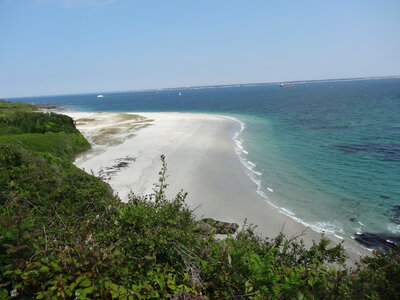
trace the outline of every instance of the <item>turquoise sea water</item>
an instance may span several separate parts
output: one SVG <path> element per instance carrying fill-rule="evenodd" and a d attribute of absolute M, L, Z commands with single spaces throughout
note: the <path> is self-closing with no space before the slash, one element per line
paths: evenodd
<path fill-rule="evenodd" d="M 202 112 L 229 115 L 243 122 L 243 130 L 236 136 L 237 152 L 246 166 L 247 173 L 257 185 L 259 194 L 286 214 L 317 229 L 346 238 L 353 237 L 362 232 L 377 234 L 387 239 L 387 235 L 394 238 L 400 236 L 400 79 L 384 79 L 340 82 L 306 83 L 291 87 L 280 87 L 276 85 L 269 85 L 142 92 L 104 93 L 104 98 L 98 98 L 94 94 L 23 98 L 10 100 L 43 103 L 57 103 L 79 111 L 165 111 Z"/>

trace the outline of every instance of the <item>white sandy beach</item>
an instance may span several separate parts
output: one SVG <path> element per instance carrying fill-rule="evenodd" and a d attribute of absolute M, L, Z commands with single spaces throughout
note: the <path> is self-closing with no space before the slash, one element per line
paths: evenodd
<path fill-rule="evenodd" d="M 168 185 L 167 196 L 171 198 L 182 189 L 188 193 L 187 202 L 190 207 L 196 208 L 195 212 L 198 216 L 211 217 L 222 221 L 235 222 L 242 225 L 245 219 L 250 223 L 257 225 L 257 231 L 263 236 L 274 237 L 282 230 L 289 238 L 305 232 L 303 238 L 307 245 L 320 238 L 320 234 L 310 229 L 281 213 L 267 203 L 256 191 L 257 187 L 245 173 L 245 169 L 235 151 L 234 135 L 240 128 L 240 124 L 233 119 L 217 115 L 184 113 L 100 113 L 68 112 L 67 114 L 76 120 L 78 128 L 92 144 L 92 149 L 76 159 L 75 164 L 89 172 L 100 173 L 118 194 L 123 201 L 127 201 L 130 190 L 138 195 L 151 193 L 154 184 L 157 180 L 161 168 L 160 155 L 165 154 L 168 166 Z M 345 241 L 345 247 L 352 258 L 369 253 Z"/>

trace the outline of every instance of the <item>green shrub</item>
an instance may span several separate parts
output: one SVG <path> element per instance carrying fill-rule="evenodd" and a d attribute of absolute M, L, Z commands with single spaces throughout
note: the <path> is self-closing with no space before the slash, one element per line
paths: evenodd
<path fill-rule="evenodd" d="M 0 134 L 9 134 L 32 133 L 36 133 L 57 132 L 76 133 L 78 132 L 74 124 L 73 119 L 67 116 L 54 113 L 27 112 L 25 111 L 16 111 L 5 114 L 0 114 Z"/>
<path fill-rule="evenodd" d="M 39 108 L 34 104 L 30 103 L 14 102 L 8 102 L 2 99 L 0 99 L 0 114 L 7 114 L 12 113 L 16 111 L 22 111 L 31 112 L 36 110 Z"/>
<path fill-rule="evenodd" d="M 13 167 L 21 165 L 22 160 L 21 159 L 21 150 L 16 147 L 10 144 L 2 143 L 0 143 L 0 166 L 7 167 Z"/>
<path fill-rule="evenodd" d="M 45 153 L 50 153 L 56 156 L 72 160 L 77 154 L 90 148 L 90 145 L 87 141 L 80 133 L 66 133 L 62 132 L 58 133 L 48 132 L 44 134 L 24 134 L 4 135 L 0 135 L 0 143 L 19 146 L 30 151 Z"/>
<path fill-rule="evenodd" d="M 287 240 L 282 234 L 272 239 L 258 237 L 253 226 L 244 224 L 238 233 L 222 239 L 198 231 L 198 224 L 192 211 L 185 203 L 186 194 L 180 191 L 173 200 L 165 197 L 167 164 L 163 155 L 159 179 L 151 195 L 141 196 L 130 195 L 129 203 L 123 203 L 116 198 L 109 185 L 74 166 L 70 161 L 78 152 L 88 148 L 89 144 L 75 129 L 65 130 L 71 124 L 69 119 L 48 115 L 43 118 L 36 115 L 26 119 L 27 123 L 14 121 L 13 127 L 3 127 L 4 132 L 19 131 L 26 133 L 0 135 L 0 299 L 16 298 L 27 299 L 149 299 L 169 298 L 180 299 L 204 295 L 214 299 L 400 299 L 400 251 L 378 252 L 361 260 L 355 270 L 345 266 L 345 254 L 341 245 L 331 247 L 325 238 L 307 249 L 300 240 Z M 43 128 L 45 133 L 32 133 Z"/>
<path fill-rule="evenodd" d="M 345 256 L 342 246 L 329 247 L 329 241 L 325 238 L 308 249 L 299 240 L 287 240 L 282 234 L 273 239 L 261 238 L 256 234 L 253 227 L 245 224 L 236 235 L 229 235 L 224 239 L 218 239 L 213 235 L 203 235 L 198 232 L 194 215 L 185 203 L 186 194 L 180 193 L 172 200 L 165 199 L 166 177 L 166 165 L 163 157 L 163 168 L 153 194 L 139 197 L 132 194 L 128 203 L 118 202 L 101 181 L 72 166 L 66 167 L 69 162 L 62 160 L 63 167 L 59 168 L 60 160 L 50 154 L 47 158 L 23 156 L 22 166 L 10 168 L 21 192 L 16 194 L 15 185 L 4 187 L 12 192 L 2 207 L 2 220 L 0 230 L 2 240 L 1 257 L 1 275 L 3 294 L 18 293 L 19 297 L 45 299 L 51 298 L 106 299 L 148 299 L 177 297 L 184 294 L 206 295 L 212 298 L 291 299 L 399 299 L 399 252 L 375 253 L 373 257 L 363 259 L 356 270 L 351 270 L 344 265 Z M 58 183 L 51 176 L 55 169 Z M 17 235 L 22 248 L 16 247 Z M 46 172 L 44 166 L 53 171 Z M 27 168 L 26 162 L 33 168 Z"/>

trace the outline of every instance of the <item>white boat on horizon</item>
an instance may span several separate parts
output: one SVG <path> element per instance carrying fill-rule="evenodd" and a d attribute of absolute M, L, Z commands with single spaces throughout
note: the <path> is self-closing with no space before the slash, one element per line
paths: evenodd
<path fill-rule="evenodd" d="M 101 94 L 100 94 L 96 96 L 98 97 L 96 98 L 103 98 L 105 96 Z"/>
<path fill-rule="evenodd" d="M 281 87 L 285 87 L 296 86 L 296 84 L 292 83 L 280 83 L 279 86 Z"/>

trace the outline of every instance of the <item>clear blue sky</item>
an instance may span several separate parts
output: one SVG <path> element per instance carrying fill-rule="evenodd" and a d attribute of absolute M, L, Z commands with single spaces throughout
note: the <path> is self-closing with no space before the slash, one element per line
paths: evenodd
<path fill-rule="evenodd" d="M 158 0 L 0 0 L 0 97 L 27 96 L 141 89 L 199 85 L 281 81 L 371 76 L 400 75 L 400 0 L 337 0 L 333 1 L 315 0 L 292 1 L 242 0 L 209 0 L 194 1 Z"/>

